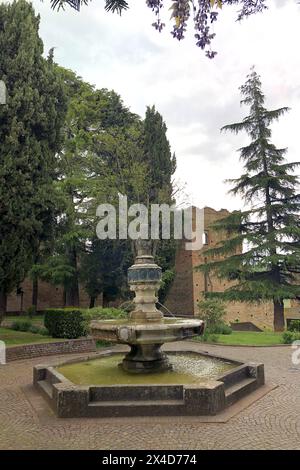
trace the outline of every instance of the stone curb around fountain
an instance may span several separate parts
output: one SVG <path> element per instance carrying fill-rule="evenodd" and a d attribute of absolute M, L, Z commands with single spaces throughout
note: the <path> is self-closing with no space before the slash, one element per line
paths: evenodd
<path fill-rule="evenodd" d="M 160 385 L 143 385 L 83 386 L 75 385 L 54 368 L 60 365 L 80 362 L 80 358 L 64 361 L 54 366 L 46 366 L 42 365 L 34 367 L 34 385 L 42 394 L 58 417 L 64 418 L 77 417 L 101 417 L 158 416 L 215 416 L 259 388 L 264 385 L 264 364 L 243 363 L 222 357 L 200 352 L 200 356 L 206 355 L 211 358 L 226 360 L 236 364 L 236 367 L 218 377 L 204 384 Z M 115 354 L 118 352 L 106 351 L 96 355 L 99 357 Z M 89 360 L 85 356 L 84 360 Z"/>

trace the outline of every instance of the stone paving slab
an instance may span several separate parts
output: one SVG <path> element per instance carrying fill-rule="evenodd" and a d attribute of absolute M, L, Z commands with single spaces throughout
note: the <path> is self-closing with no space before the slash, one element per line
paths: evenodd
<path fill-rule="evenodd" d="M 0 449 L 102 449 L 106 450 L 127 449 L 153 449 L 158 450 L 203 449 L 300 449 L 300 370 L 292 366 L 291 359 L 292 349 L 284 347 L 272 348 L 242 348 L 199 344 L 194 341 L 183 344 L 173 344 L 172 348 L 194 348 L 198 351 L 203 350 L 210 353 L 244 361 L 261 362 L 265 363 L 266 380 L 267 386 L 275 387 L 265 395 L 223 422 L 203 422 L 197 417 L 168 418 L 164 417 L 147 418 L 87 419 L 57 419 L 40 396 L 33 400 L 28 397 L 32 391 L 32 366 L 46 361 L 46 358 L 18 361 L 0 367 Z M 47 363 L 52 364 L 58 361 L 58 356 L 47 358 Z"/>

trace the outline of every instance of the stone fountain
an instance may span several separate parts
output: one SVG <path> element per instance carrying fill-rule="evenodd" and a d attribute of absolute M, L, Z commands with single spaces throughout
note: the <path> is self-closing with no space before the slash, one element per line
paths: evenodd
<path fill-rule="evenodd" d="M 180 318 L 164 318 L 162 313 L 156 308 L 157 294 L 161 279 L 161 268 L 155 264 L 150 248 L 149 243 L 139 241 L 135 263 L 128 271 L 128 281 L 131 289 L 135 294 L 135 307 L 128 320 L 96 321 L 91 322 L 91 333 L 95 338 L 108 340 L 130 346 L 130 352 L 123 358 L 121 351 L 106 350 L 100 351 L 92 356 L 60 361 L 55 365 L 38 365 L 34 367 L 33 380 L 34 386 L 45 398 L 58 416 L 64 418 L 84 417 L 149 416 L 215 415 L 264 385 L 264 364 L 246 363 L 216 356 L 182 347 L 166 354 L 160 350 L 164 343 L 186 339 L 203 333 L 204 327 L 203 321 Z"/>
<path fill-rule="evenodd" d="M 127 320 L 92 321 L 90 325 L 91 335 L 96 339 L 106 340 L 129 345 L 131 349 L 120 365 L 125 371 L 133 373 L 148 373 L 169 370 L 171 366 L 166 354 L 160 350 L 164 343 L 181 340 L 201 335 L 204 330 L 204 322 L 200 320 L 177 318 L 164 318 L 162 312 L 156 308 L 157 298 L 157 292 L 160 286 L 162 274 L 161 268 L 154 262 L 154 258 L 151 253 L 151 242 L 147 240 L 138 240 L 136 245 L 137 253 L 134 265 L 128 269 L 128 281 L 130 288 L 135 294 L 134 302 L 135 307 Z"/>

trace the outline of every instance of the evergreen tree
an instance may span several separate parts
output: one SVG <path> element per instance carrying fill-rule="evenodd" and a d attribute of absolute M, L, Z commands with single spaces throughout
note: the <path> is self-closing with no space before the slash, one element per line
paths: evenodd
<path fill-rule="evenodd" d="M 142 202 L 148 205 L 155 203 L 174 204 L 172 177 L 176 169 L 176 159 L 175 154 L 172 154 L 167 136 L 167 127 L 161 114 L 155 108 L 155 106 L 149 107 L 148 105 L 143 125 L 143 159 L 147 167 L 146 189 L 143 198 Z M 152 244 L 152 251 L 155 256 L 157 261 L 164 271 L 171 270 L 174 268 L 176 246 L 174 239 L 168 240 L 155 240 Z"/>
<path fill-rule="evenodd" d="M 100 240 L 95 237 L 87 248 L 85 255 L 82 260 L 81 278 L 84 286 L 90 297 L 90 308 L 94 307 L 96 298 L 101 294 L 103 295 L 103 306 L 107 306 L 109 302 L 121 298 L 127 298 L 129 294 L 127 282 L 127 270 L 133 261 L 130 245 L 127 240 Z"/>
<path fill-rule="evenodd" d="M 124 106 L 120 97 L 114 91 L 96 90 L 70 70 L 59 68 L 59 72 L 65 85 L 68 98 L 68 110 L 64 126 L 64 140 L 62 148 L 57 157 L 57 165 L 58 175 L 57 188 L 64 205 L 58 221 L 58 232 L 51 256 L 35 266 L 34 271 L 43 279 L 56 284 L 63 284 L 65 293 L 65 306 L 79 305 L 79 280 L 86 288 L 93 304 L 95 297 L 101 293 L 107 298 L 115 296 L 111 283 L 115 285 L 121 278 L 115 263 L 104 263 L 109 247 L 115 260 L 122 260 L 123 250 L 118 253 L 119 245 L 114 246 L 96 238 L 96 208 L 101 203 L 110 203 L 117 206 L 118 192 L 126 194 L 136 202 L 137 192 L 142 191 L 145 174 L 142 162 L 142 152 L 140 145 L 141 124 L 139 118 Z M 120 281 L 120 290 L 124 286 Z"/>
<path fill-rule="evenodd" d="M 167 129 L 166 125 L 160 113 L 153 107 L 147 107 L 144 123 L 143 142 L 144 160 L 148 168 L 148 177 L 147 184 L 148 188 L 147 203 L 157 203 L 161 202 L 168 203 L 172 202 L 172 177 L 176 168 L 176 156 L 171 154 L 170 145 L 166 135 Z"/>
<path fill-rule="evenodd" d="M 220 277 L 235 281 L 233 285 L 220 294 L 212 292 L 213 296 L 219 296 L 225 300 L 250 302 L 265 301 L 272 301 L 274 310 L 274 330 L 279 331 L 284 330 L 284 299 L 294 299 L 300 297 L 299 275 L 300 271 L 300 229 L 299 210 L 300 196 L 297 192 L 299 177 L 293 174 L 300 162 L 288 163 L 283 159 L 287 149 L 276 148 L 271 142 L 271 133 L 270 124 L 284 114 L 289 108 L 282 108 L 270 111 L 264 107 L 265 98 L 262 92 L 260 76 L 252 69 L 245 84 L 241 87 L 242 103 L 250 107 L 250 114 L 240 122 L 225 126 L 222 130 L 235 132 L 246 131 L 252 141 L 240 150 L 240 157 L 246 172 L 238 179 L 230 180 L 233 184 L 232 193 L 241 195 L 251 209 L 243 211 L 236 211 L 213 226 L 227 234 L 227 238 L 216 247 L 206 251 L 206 255 L 211 257 L 210 262 L 198 268 L 208 271 L 215 271 Z"/>
<path fill-rule="evenodd" d="M 55 74 L 51 56 L 47 60 L 43 58 L 43 44 L 39 36 L 39 20 L 30 4 L 24 0 L 19 0 L 11 3 L 0 4 L 0 77 L 6 84 L 8 95 L 7 104 L 0 107 L 0 262 L 0 322 L 5 312 L 7 294 L 22 281 L 30 268 L 40 239 L 45 233 L 55 209 L 55 193 L 53 183 L 55 175 L 55 154 L 61 143 L 61 126 L 64 118 L 65 104 L 62 84 Z"/>

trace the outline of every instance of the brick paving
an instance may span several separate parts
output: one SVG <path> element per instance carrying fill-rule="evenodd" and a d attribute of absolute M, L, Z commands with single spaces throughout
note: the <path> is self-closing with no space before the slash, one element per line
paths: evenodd
<path fill-rule="evenodd" d="M 291 360 L 291 347 L 252 348 L 244 347 L 227 347 L 189 343 L 192 348 L 246 361 L 261 362 L 265 363 L 266 381 L 270 384 L 278 385 L 275 389 L 224 423 L 203 423 L 196 417 L 167 418 L 165 417 L 145 418 L 83 419 L 57 419 L 44 401 L 36 394 L 31 385 L 33 365 L 40 363 L 55 363 L 59 357 L 38 358 L 10 363 L 0 367 L 0 449 L 99 449 L 103 450 L 126 449 L 153 449 L 157 450 L 200 449 L 300 449 L 300 370 L 293 367 Z"/>

